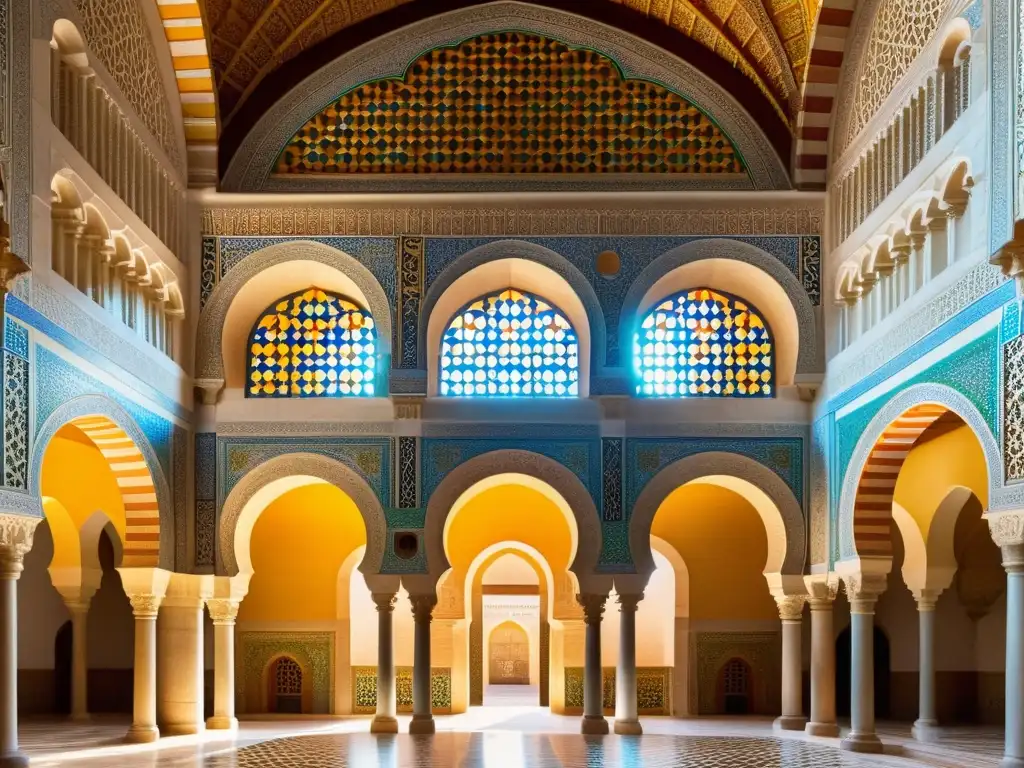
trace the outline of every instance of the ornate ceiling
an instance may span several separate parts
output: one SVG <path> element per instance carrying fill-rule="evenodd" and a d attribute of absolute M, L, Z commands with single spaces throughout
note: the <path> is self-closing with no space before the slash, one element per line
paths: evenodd
<path fill-rule="evenodd" d="M 819 0 L 581 0 L 581 4 L 616 3 L 660 22 L 705 46 L 753 81 L 788 125 L 793 126 L 800 99 L 799 88 L 807 61 L 811 26 Z M 226 126 L 258 85 L 285 63 L 333 35 L 407 3 L 420 3 L 428 0 L 203 0 L 221 126 Z"/>

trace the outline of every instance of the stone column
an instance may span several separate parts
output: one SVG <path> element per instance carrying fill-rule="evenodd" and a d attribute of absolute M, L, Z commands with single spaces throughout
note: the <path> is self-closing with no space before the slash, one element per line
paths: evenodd
<path fill-rule="evenodd" d="M 28 758 L 20 752 L 18 742 L 17 679 L 17 615 L 17 581 L 23 569 L 23 557 L 32 547 L 35 528 L 41 519 L 9 514 L 0 514 L 0 768 L 22 768 L 28 765 Z"/>
<path fill-rule="evenodd" d="M 158 625 L 160 644 L 158 659 L 158 722 L 162 732 L 168 735 L 189 735 L 201 732 L 206 728 L 203 715 L 204 665 L 203 621 L 204 598 L 196 595 L 169 594 L 163 602 Z M 172 589 L 177 587 L 172 576 Z"/>
<path fill-rule="evenodd" d="M 833 604 L 837 591 L 837 583 L 807 580 L 811 621 L 811 717 L 806 726 L 806 732 L 810 735 L 830 737 L 836 737 L 840 734 L 836 716 L 835 683 L 835 640 L 833 624 Z"/>
<path fill-rule="evenodd" d="M 636 650 L 636 614 L 639 601 L 643 599 L 643 595 L 625 595 L 621 594 L 617 596 L 620 609 L 620 637 L 618 663 L 616 675 L 616 700 L 614 730 L 616 734 L 629 735 L 642 735 L 642 727 L 638 718 Z"/>
<path fill-rule="evenodd" d="M 582 734 L 602 735 L 609 733 L 609 727 L 603 713 L 603 689 L 600 628 L 607 595 L 590 594 L 576 596 L 584 611 L 585 631 L 584 711 L 581 727 Z"/>
<path fill-rule="evenodd" d="M 431 676 L 431 632 L 432 612 L 437 600 L 434 595 L 416 595 L 411 598 L 415 627 L 414 646 L 413 695 L 413 715 L 410 727 L 410 734 L 435 734 L 435 724 L 432 715 Z"/>
<path fill-rule="evenodd" d="M 156 723 L 156 683 L 157 671 L 156 648 L 156 627 L 157 617 L 162 597 L 154 594 L 139 593 L 129 595 L 135 619 L 133 722 L 126 736 L 127 741 L 136 743 L 156 741 L 160 735 Z"/>
<path fill-rule="evenodd" d="M 775 720 L 775 727 L 784 730 L 803 730 L 807 721 L 803 715 L 802 690 L 802 614 L 805 601 L 805 596 L 782 595 L 775 597 L 782 623 L 782 715 Z"/>
<path fill-rule="evenodd" d="M 376 713 L 371 723 L 371 733 L 398 733 L 395 670 L 393 651 L 393 615 L 396 598 L 395 593 L 372 593 L 378 615 L 378 656 L 377 679 L 377 704 Z"/>
<path fill-rule="evenodd" d="M 65 602 L 71 616 L 72 628 L 72 686 L 71 719 L 75 721 L 85 721 L 89 720 L 87 687 L 88 659 L 87 620 L 91 598 L 86 597 L 79 600 Z"/>
<path fill-rule="evenodd" d="M 989 514 L 990 533 L 1001 550 L 1003 565 L 1007 573 L 1007 590 L 1005 694 L 1005 734 L 1004 755 L 1000 763 L 1001 768 L 1024 768 L 1024 688 L 1020 685 L 1024 676 L 1024 511 L 994 512 Z"/>
<path fill-rule="evenodd" d="M 917 602 L 919 622 L 919 717 L 914 724 L 912 731 L 914 738 L 923 742 L 932 742 L 936 740 L 938 723 L 936 712 L 935 683 L 935 611 L 938 593 L 927 589 L 914 596 Z"/>
<path fill-rule="evenodd" d="M 883 746 L 875 731 L 874 699 L 873 618 L 875 605 L 885 586 L 885 576 L 878 574 L 856 574 L 844 578 L 851 609 L 851 629 L 852 651 L 851 676 L 851 731 L 841 743 L 843 749 L 857 752 L 880 753 Z"/>
<path fill-rule="evenodd" d="M 213 715 L 205 721 L 207 729 L 232 730 L 237 728 L 238 722 L 235 716 L 235 693 L 234 630 L 240 601 L 225 598 L 207 599 L 207 605 L 214 627 L 214 706 Z"/>

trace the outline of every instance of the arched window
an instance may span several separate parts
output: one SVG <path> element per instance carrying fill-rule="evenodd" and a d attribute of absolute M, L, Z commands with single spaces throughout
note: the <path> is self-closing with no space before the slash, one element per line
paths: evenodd
<path fill-rule="evenodd" d="M 473 301 L 455 315 L 442 337 L 441 350 L 439 391 L 442 396 L 510 396 L 573 397 L 578 395 L 578 339 L 573 327 L 562 312 L 538 297 L 511 288 Z"/>
<path fill-rule="evenodd" d="M 376 359 L 376 337 L 375 324 L 369 312 L 348 299 L 316 288 L 311 288 L 282 298 L 266 310 L 257 321 L 250 336 L 246 397 L 337 397 L 373 395 Z"/>
<path fill-rule="evenodd" d="M 661 397 L 710 396 L 769 397 L 774 393 L 774 349 L 770 330 L 757 309 L 735 297 L 707 289 L 695 289 L 676 294 L 659 301 L 642 320 L 640 330 L 634 335 L 634 362 L 639 380 L 635 388 L 638 395 Z"/>
<path fill-rule="evenodd" d="M 274 663 L 272 682 L 273 688 L 273 711 L 277 713 L 302 714 L 302 671 L 300 665 L 293 659 L 289 657 L 282 657 Z"/>

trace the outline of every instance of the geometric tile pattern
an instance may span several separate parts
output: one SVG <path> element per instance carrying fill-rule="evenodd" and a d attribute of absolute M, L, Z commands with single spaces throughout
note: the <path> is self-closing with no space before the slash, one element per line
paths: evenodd
<path fill-rule="evenodd" d="M 482 768 L 493 765 L 524 766 L 531 768 L 588 768 L 617 765 L 651 768 L 870 768 L 892 764 L 891 758 L 854 755 L 830 746 L 773 738 L 656 735 L 640 737 L 584 738 L 577 734 L 442 733 L 429 737 L 417 737 L 406 734 L 384 738 L 362 733 L 307 735 L 264 742 L 207 758 L 205 768 L 335 768 L 383 766 L 390 768 L 430 768 L 436 767 Z"/>
<path fill-rule="evenodd" d="M 636 386 L 636 394 L 651 396 L 736 396 L 769 397 L 773 391 L 773 361 L 771 332 L 756 309 L 737 298 L 706 289 L 696 289 L 672 295 L 658 303 L 643 320 L 634 340 L 634 362 L 640 382 Z"/>
<path fill-rule="evenodd" d="M 160 528 L 159 509 L 154 481 L 141 451 L 125 431 L 106 416 L 93 415 L 79 417 L 69 422 L 79 429 L 92 441 L 106 461 L 115 477 L 123 500 L 126 518 L 125 543 L 122 564 L 126 567 L 154 567 L 158 565 L 160 546 Z"/>
<path fill-rule="evenodd" d="M 608 57 L 533 34 L 511 31 L 483 35 L 452 47 L 435 48 L 410 64 L 404 80 L 386 79 L 367 83 L 341 96 L 313 117 L 285 144 L 275 170 L 281 174 L 437 173 L 744 173 L 742 160 L 722 131 L 697 107 L 657 83 L 623 77 L 618 66 Z"/>
<path fill-rule="evenodd" d="M 923 404 L 912 408 L 896 419 L 882 434 L 871 451 L 860 476 L 854 506 L 854 537 L 857 554 L 861 556 L 891 556 L 891 534 L 892 506 L 895 487 L 901 467 L 921 434 L 948 411 L 943 405 Z"/>
<path fill-rule="evenodd" d="M 441 396 L 538 396 L 573 397 L 578 394 L 578 342 L 575 330 L 561 312 L 537 297 L 510 288 L 500 293 L 483 297 L 466 306 L 453 317 L 442 339 L 439 389 Z"/>
<path fill-rule="evenodd" d="M 377 704 L 377 668 L 372 666 L 357 666 L 351 668 L 352 682 L 352 714 L 375 714 Z M 434 667 L 431 671 L 431 711 L 435 714 L 449 714 L 451 710 L 451 669 Z M 396 666 L 395 671 L 396 693 L 396 711 L 400 713 L 410 713 L 413 708 L 413 694 L 412 689 L 413 667 Z"/>
<path fill-rule="evenodd" d="M 1024 337 L 1019 336 L 1003 346 L 1003 399 L 1004 458 L 1005 476 L 1007 481 L 1024 479 Z"/>
<path fill-rule="evenodd" d="M 279 299 L 258 320 L 251 335 L 247 397 L 332 397 L 373 395 L 376 337 L 374 321 L 369 312 L 344 298 L 313 287 Z"/>
<path fill-rule="evenodd" d="M 4 349 L 3 354 L 3 483 L 6 487 L 23 489 L 28 487 L 29 400 L 29 361 Z"/>

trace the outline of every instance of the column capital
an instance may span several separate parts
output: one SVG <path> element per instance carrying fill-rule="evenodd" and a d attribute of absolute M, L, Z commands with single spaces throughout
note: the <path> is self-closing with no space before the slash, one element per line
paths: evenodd
<path fill-rule="evenodd" d="M 808 594 L 808 603 L 812 611 L 816 610 L 831 609 L 833 603 L 837 596 L 840 583 L 839 578 L 836 574 L 805 576 L 805 584 Z"/>
<path fill-rule="evenodd" d="M 576 599 L 583 609 L 584 613 L 584 620 L 586 624 L 595 625 L 599 625 L 601 621 L 608 595 L 606 594 L 577 594 Z"/>
<path fill-rule="evenodd" d="M 0 578 L 18 578 L 23 568 L 23 558 L 32 548 L 35 529 L 43 518 L 4 513 L 0 513 Z"/>
<path fill-rule="evenodd" d="M 620 612 L 636 612 L 638 608 L 638 603 L 643 600 L 644 596 L 641 592 L 640 594 L 617 594 L 617 602 L 620 607 Z"/>
<path fill-rule="evenodd" d="M 1003 566 L 1009 572 L 1024 572 L 1024 510 L 988 512 L 987 517 L 991 536 L 996 544 L 1001 549 Z"/>
<path fill-rule="evenodd" d="M 430 623 L 432 619 L 432 612 L 437 603 L 436 595 L 424 594 L 419 595 L 411 595 L 410 598 L 414 619 L 416 623 L 425 622 Z"/>
<path fill-rule="evenodd" d="M 886 585 L 886 575 L 879 573 L 868 573 L 858 572 L 842 576 L 843 583 L 851 606 L 851 613 L 858 614 L 873 614 L 875 604 L 879 596 L 884 592 Z"/>
<path fill-rule="evenodd" d="M 773 595 L 778 607 L 780 618 L 783 622 L 800 622 L 802 619 L 803 608 L 806 601 L 806 596 L 802 595 L 781 595 L 777 594 Z"/>
<path fill-rule="evenodd" d="M 376 606 L 376 610 L 379 612 L 391 613 L 394 609 L 397 598 L 397 593 L 372 593 L 372 598 Z"/>
<path fill-rule="evenodd" d="M 224 625 L 229 626 L 235 624 L 240 604 L 240 601 L 228 598 L 211 598 L 206 600 L 206 605 L 214 625 Z"/>
<path fill-rule="evenodd" d="M 920 589 L 912 591 L 919 612 L 935 611 L 937 601 L 943 590 L 939 589 Z"/>
<path fill-rule="evenodd" d="M 133 610 L 133 615 L 137 618 L 156 618 L 158 614 L 159 609 L 163 596 L 150 593 L 136 593 L 128 596 Z"/>

